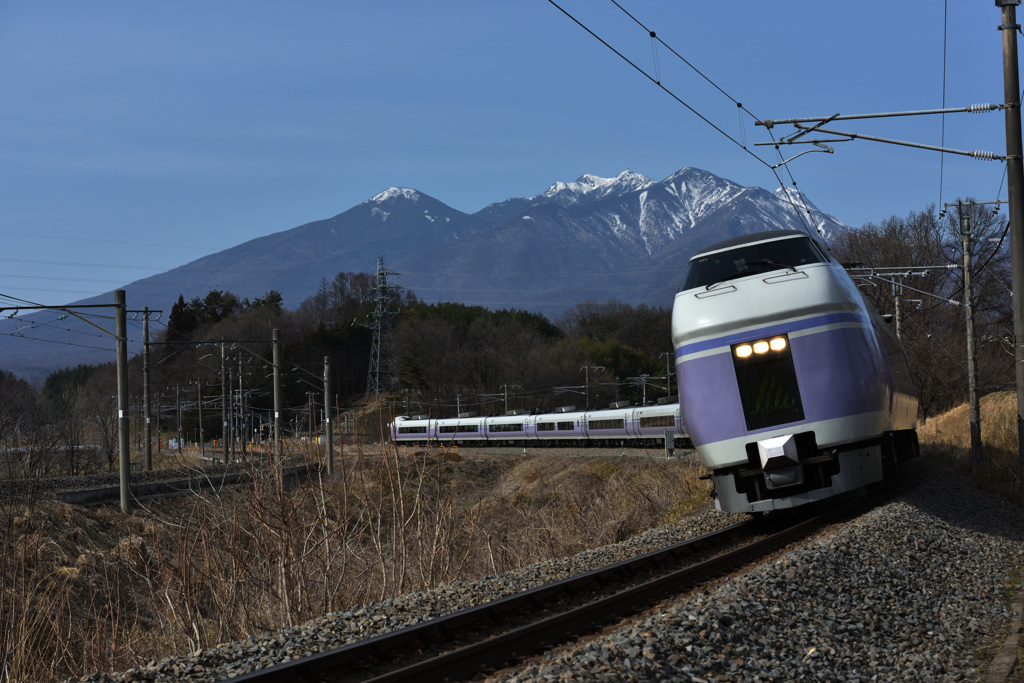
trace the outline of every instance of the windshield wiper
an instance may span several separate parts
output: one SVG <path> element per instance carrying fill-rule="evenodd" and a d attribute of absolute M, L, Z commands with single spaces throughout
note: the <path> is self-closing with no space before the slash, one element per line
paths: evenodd
<path fill-rule="evenodd" d="M 777 269 L 786 269 L 795 272 L 799 272 L 795 266 L 778 262 L 768 259 L 763 259 L 752 262 L 747 266 L 771 266 L 767 269 L 754 272 L 751 268 L 740 271 L 738 271 L 714 281 L 706 285 L 705 290 L 710 291 L 714 286 L 730 280 L 749 276 L 762 274 Z"/>
<path fill-rule="evenodd" d="M 790 270 L 793 272 L 799 272 L 795 266 L 788 264 L 775 261 L 768 259 L 763 259 L 755 263 L 759 265 L 763 265 L 776 266 L 786 269 Z"/>
<path fill-rule="evenodd" d="M 706 286 L 706 291 L 710 291 L 714 286 L 730 280 L 756 274 L 749 271 L 739 271 L 709 283 Z"/>

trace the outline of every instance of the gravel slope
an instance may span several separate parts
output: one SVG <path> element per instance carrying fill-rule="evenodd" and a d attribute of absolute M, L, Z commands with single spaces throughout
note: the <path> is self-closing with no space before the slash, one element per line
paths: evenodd
<path fill-rule="evenodd" d="M 656 614 L 562 652 L 555 660 L 495 676 L 502 681 L 567 680 L 788 681 L 792 680 L 869 681 L 909 680 L 976 681 L 999 642 L 999 630 L 1011 617 L 1008 585 L 1018 586 L 1017 572 L 1024 555 L 1024 525 L 1020 509 L 986 496 L 947 471 L 918 460 L 906 468 L 906 487 L 897 499 L 853 521 L 833 527 L 795 549 L 690 598 L 667 604 Z M 526 567 L 522 570 L 406 596 L 323 617 L 294 627 L 115 674 L 93 674 L 82 681 L 214 681 L 385 632 L 654 549 L 731 523 L 738 518 L 706 508 L 676 524 L 656 529 L 618 544 Z"/>

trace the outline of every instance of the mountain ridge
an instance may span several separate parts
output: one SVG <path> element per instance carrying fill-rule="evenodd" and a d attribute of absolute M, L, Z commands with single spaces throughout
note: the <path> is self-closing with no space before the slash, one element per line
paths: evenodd
<path fill-rule="evenodd" d="M 381 256 L 389 269 L 401 274 L 397 281 L 426 302 L 455 301 L 492 308 L 514 308 L 556 317 L 584 299 L 668 307 L 689 255 L 708 243 L 763 229 L 821 229 L 827 234 L 848 228 L 793 189 L 769 190 L 741 185 L 701 169 L 686 166 L 659 182 L 628 169 L 609 179 L 586 173 L 571 182 L 554 182 L 541 194 L 504 199 L 469 215 L 413 188 L 390 187 L 334 216 L 262 236 L 124 286 L 130 308 L 168 311 L 180 295 L 188 301 L 216 289 L 254 300 L 272 289 L 282 293 L 286 309 L 294 309 L 340 272 L 372 272 Z M 7 371 L 32 378 L 70 364 L 107 362 L 111 357 L 104 351 L 74 351 L 10 336 L 20 320 L 0 321 L 0 349 Z M 112 303 L 113 291 L 74 303 Z"/>

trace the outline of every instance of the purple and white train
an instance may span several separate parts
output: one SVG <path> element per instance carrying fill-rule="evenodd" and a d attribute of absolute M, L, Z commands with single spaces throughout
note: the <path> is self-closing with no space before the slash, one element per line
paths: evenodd
<path fill-rule="evenodd" d="M 437 444 L 447 445 L 550 446 L 579 445 L 605 447 L 655 447 L 685 439 L 677 403 L 646 406 L 629 406 L 624 402 L 607 409 L 536 414 L 509 414 L 500 416 L 443 418 L 397 416 L 390 428 L 393 443 L 418 445 Z"/>
<path fill-rule="evenodd" d="M 793 507 L 854 491 L 879 480 L 901 460 L 917 455 L 917 390 L 903 348 L 890 327 L 867 303 L 847 273 L 822 245 L 800 231 L 771 231 L 730 239 L 704 249 L 691 258 L 674 301 L 672 325 L 682 421 L 713 482 L 716 507 L 727 512 L 760 512 Z"/>

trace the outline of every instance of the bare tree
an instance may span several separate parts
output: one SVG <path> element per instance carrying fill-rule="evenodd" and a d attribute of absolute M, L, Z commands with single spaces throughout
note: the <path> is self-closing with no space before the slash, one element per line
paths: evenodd
<path fill-rule="evenodd" d="M 957 266 L 963 263 L 960 215 L 955 208 L 940 219 L 932 205 L 923 212 L 912 212 L 905 217 L 891 217 L 876 225 L 872 223 L 837 236 L 830 248 L 839 260 L 849 266 L 906 268 L 906 274 L 860 280 L 861 290 L 875 308 L 895 321 L 894 293 L 901 284 L 907 286 L 902 289 L 901 326 L 904 345 L 920 390 L 922 412 L 926 415 L 941 411 L 966 399 L 967 381 L 963 268 L 940 268 L 924 271 L 923 266 Z M 964 215 L 970 218 L 971 237 L 968 242 L 973 264 L 974 305 L 979 351 L 979 365 L 983 390 L 994 391 L 1012 383 L 1012 312 L 1009 294 L 1009 260 L 1005 218 L 964 200 Z"/>

